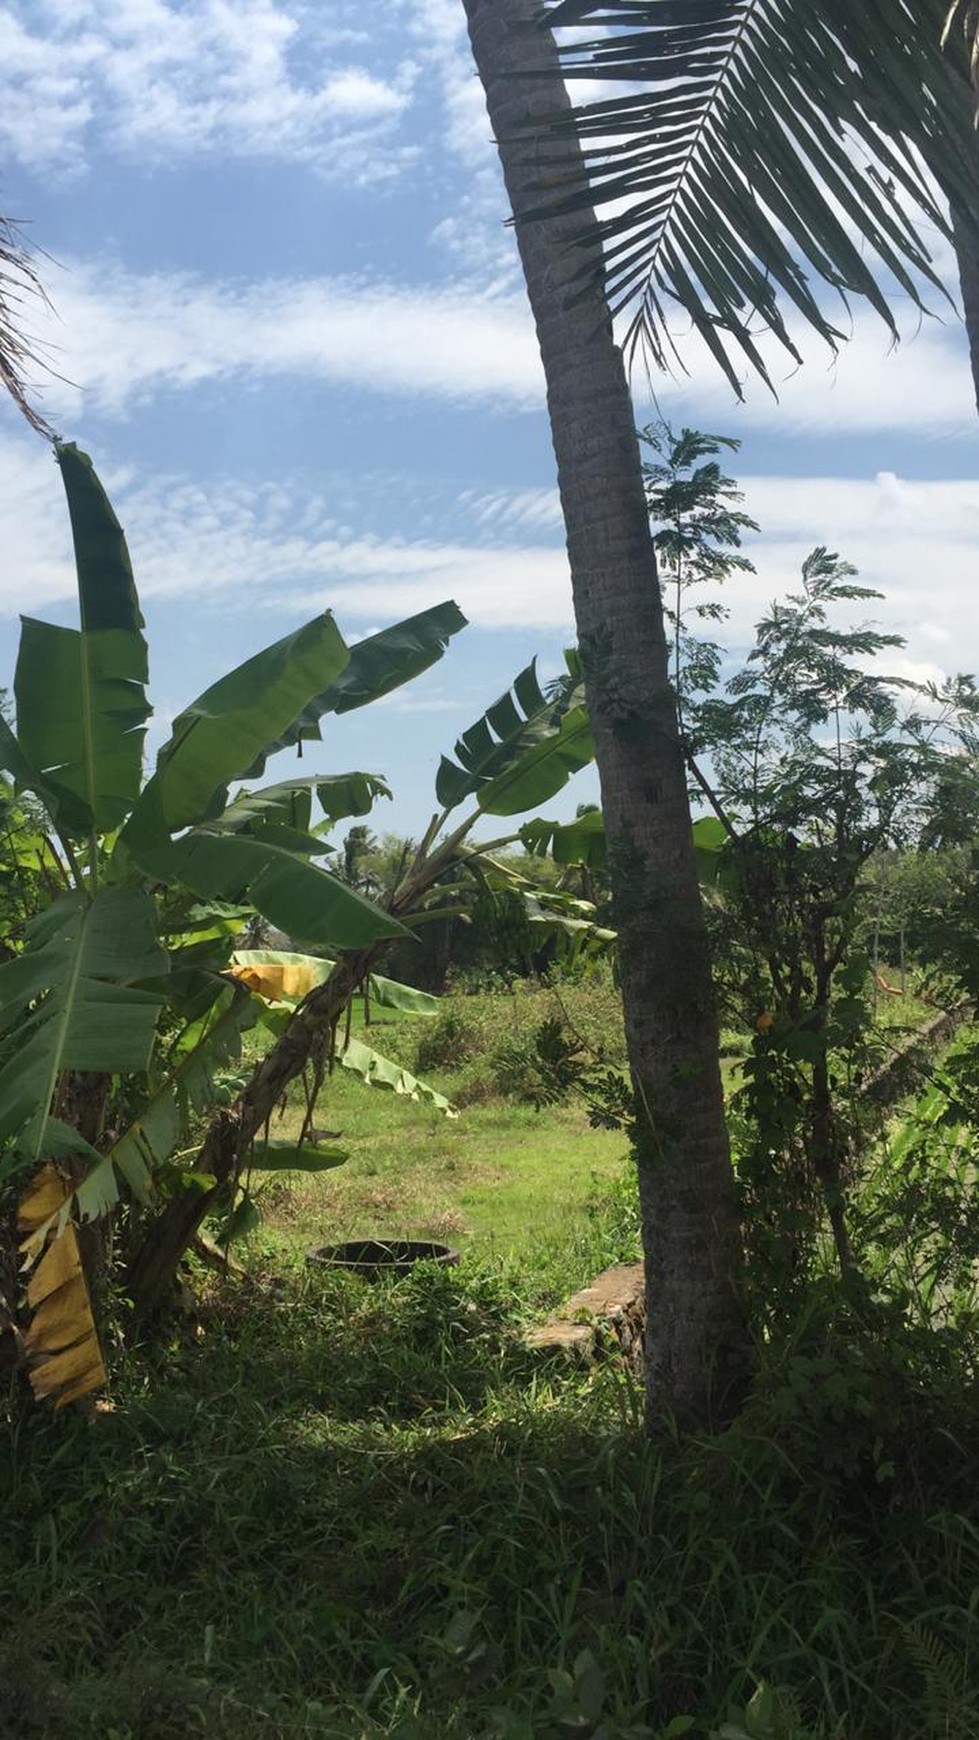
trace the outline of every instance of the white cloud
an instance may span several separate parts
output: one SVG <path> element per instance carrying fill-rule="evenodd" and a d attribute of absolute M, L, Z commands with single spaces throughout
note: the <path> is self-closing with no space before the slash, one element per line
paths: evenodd
<path fill-rule="evenodd" d="M 407 59 L 380 74 L 356 62 L 337 63 L 336 50 L 351 46 L 343 28 L 331 48 L 313 56 L 306 26 L 307 8 L 284 0 L 198 0 L 190 7 L 168 0 L 10 0 L 0 7 L 0 147 L 5 155 L 35 169 L 83 170 L 96 143 L 130 158 L 165 164 L 197 152 L 308 163 L 325 175 L 360 182 L 395 174 L 415 153 L 397 138 L 398 124 L 410 101 L 416 67 Z"/>
<path fill-rule="evenodd" d="M 420 59 L 439 93 L 440 108 L 437 124 L 443 157 L 466 172 L 462 188 L 454 176 L 451 185 L 451 208 L 431 231 L 431 239 L 442 248 L 457 267 L 472 275 L 474 281 L 485 284 L 488 279 L 510 286 L 519 281 L 519 264 L 513 232 L 505 227 L 509 209 L 481 82 L 476 75 L 461 0 L 411 0 L 406 19 Z"/>
<path fill-rule="evenodd" d="M 543 405 L 543 383 L 535 336 L 523 297 L 493 297 L 461 290 L 330 279 L 275 280 L 246 284 L 216 283 L 176 274 L 136 275 L 106 265 L 73 267 L 49 287 L 58 312 L 56 320 L 35 308 L 32 329 L 54 368 L 82 391 L 87 408 L 116 415 L 162 390 L 192 388 L 207 382 L 285 378 L 323 381 L 376 392 L 492 402 L 522 409 Z M 77 411 L 74 393 L 56 383 L 46 390 L 55 420 Z"/>
<path fill-rule="evenodd" d="M 763 537 L 751 540 L 746 548 L 760 572 L 733 580 L 725 591 L 732 613 L 729 637 L 744 644 L 758 615 L 776 595 L 797 588 L 802 560 L 816 544 L 825 545 L 858 568 L 859 583 L 882 592 L 883 598 L 857 607 L 854 613 L 906 638 L 906 654 L 885 656 L 889 670 L 919 679 L 962 670 L 979 672 L 979 622 L 973 605 L 979 568 L 979 490 L 973 480 L 910 481 L 885 471 L 870 481 L 831 477 L 747 477 L 741 480 L 748 510 L 761 526 Z"/>
<path fill-rule="evenodd" d="M 695 337 L 679 341 L 679 350 L 691 373 L 678 379 L 655 377 L 651 386 L 665 416 L 701 427 L 712 427 L 708 419 L 724 417 L 724 433 L 736 435 L 748 429 L 773 429 L 783 437 L 798 433 L 811 437 L 905 430 L 917 435 L 974 432 L 976 408 L 963 330 L 951 312 L 946 323 L 930 318 L 919 326 L 910 318 L 902 344 L 892 345 L 885 327 L 871 311 L 862 308 L 853 318 L 849 339 L 834 358 L 813 334 L 802 328 L 792 334 L 807 361 L 797 369 L 773 341 L 763 339 L 759 346 L 767 360 L 778 396 L 774 398 L 755 374 L 743 373 L 744 404 L 739 404 L 716 366 L 707 359 Z M 651 408 L 645 381 L 637 369 L 634 387 L 643 421 Z"/>
<path fill-rule="evenodd" d="M 33 309 L 34 336 L 46 347 L 53 368 L 81 389 L 88 408 L 118 416 L 161 391 L 192 388 L 202 383 L 294 378 L 340 384 L 361 390 L 538 410 L 544 405 L 543 379 L 534 329 L 524 291 L 493 294 L 459 285 L 426 286 L 331 278 L 222 282 L 176 273 L 136 274 L 104 261 L 73 265 L 48 285 L 59 317 Z M 973 430 L 975 410 L 965 348 L 958 328 L 930 322 L 895 351 L 870 312 L 856 317 L 851 340 L 831 368 L 817 350 L 807 365 L 782 382 L 777 402 L 757 380 L 746 383 L 747 403 L 739 406 L 712 363 L 691 357 L 692 374 L 679 382 L 663 376 L 654 383 L 657 407 L 668 417 L 709 427 L 721 418 L 728 433 L 764 428 L 819 436 L 903 429 L 920 436 Z M 47 392 L 54 420 L 77 413 L 75 396 L 58 384 Z M 656 414 L 640 381 L 636 416 L 643 422 Z"/>

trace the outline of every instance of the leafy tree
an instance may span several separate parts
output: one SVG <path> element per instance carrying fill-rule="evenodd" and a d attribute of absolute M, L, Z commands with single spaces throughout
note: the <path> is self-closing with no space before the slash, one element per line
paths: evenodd
<path fill-rule="evenodd" d="M 847 1185 L 865 1122 L 863 1089 L 879 1057 L 870 1005 L 869 935 L 882 910 L 885 864 L 891 911 L 919 913 L 922 926 L 953 922 L 956 899 L 947 885 L 934 912 L 937 881 L 964 867 L 935 862 L 934 843 L 976 836 L 975 757 L 979 700 L 973 679 L 959 676 L 936 688 L 878 675 L 874 662 L 903 641 L 852 619 L 855 609 L 880 596 L 855 583 L 855 570 L 822 548 L 803 565 L 801 590 L 770 607 L 744 667 L 722 682 L 720 649 L 711 643 L 706 656 L 687 629 L 684 575 L 726 577 L 744 525 L 726 518 L 739 493 L 715 466 L 698 463 L 718 438 L 686 435 L 679 445 L 660 436 L 676 463 L 669 477 L 654 476 L 650 496 L 654 511 L 671 513 L 665 532 L 679 565 L 674 597 L 685 752 L 696 795 L 712 812 L 695 823 L 694 836 L 710 917 L 716 979 L 732 1025 L 753 1037 L 738 1103 L 739 1168 L 754 1281 L 764 1272 L 772 1298 L 804 1281 L 827 1210 L 843 1269 L 854 1267 L 846 1216 Z M 565 862 L 599 859 L 605 841 L 594 817 L 560 827 L 538 820 L 524 827 L 524 836 Z M 958 918 L 958 945 L 969 934 Z M 906 866 L 900 888 L 894 866 Z"/>
<path fill-rule="evenodd" d="M 385 783 L 369 773 L 325 775 L 228 795 L 232 779 L 260 774 L 274 748 L 317 730 L 320 716 L 366 702 L 434 662 L 464 621 L 454 604 L 443 605 L 349 649 L 328 613 L 257 655 L 209 689 L 178 718 L 148 781 L 142 781 L 142 751 L 147 715 L 145 640 L 125 539 L 86 455 L 60 444 L 56 451 L 68 499 L 77 563 L 81 626 L 68 629 L 25 618 L 15 676 L 16 728 L 0 716 L 0 765 L 13 779 L 4 786 L 8 875 L 30 906 L 6 932 L 7 961 L 0 967 L 0 1191 L 21 1193 L 20 1216 L 29 1251 L 42 1258 L 31 1283 L 38 1382 L 69 1400 L 86 1379 L 67 1346 L 63 1382 L 48 1336 L 80 1321 L 87 1267 L 70 1219 L 91 1222 L 116 1208 L 120 1183 L 145 1204 L 181 1187 L 172 1162 L 187 1115 L 207 1103 L 214 1066 L 235 1055 L 242 1027 L 255 1019 L 250 997 L 226 975 L 233 940 L 252 912 L 320 947 L 365 949 L 405 928 L 315 862 L 328 844 L 310 825 L 315 804 L 329 821 L 368 811 Z M 58 1296 L 62 1284 L 71 1289 L 72 1310 Z M 51 1303 L 43 1278 L 55 1276 Z"/>
<path fill-rule="evenodd" d="M 871 14 L 837 0 L 816 8 L 799 0 L 715 0 L 694 10 L 667 0 L 560 0 L 542 17 L 535 0 L 464 0 L 472 48 L 497 140 L 543 360 L 568 543 L 578 633 L 602 787 L 631 1067 L 644 1117 L 639 1153 L 649 1311 L 647 1404 L 651 1421 L 664 1408 L 701 1422 L 741 1388 L 745 1344 L 737 1303 L 738 1238 L 717 1059 L 718 1041 L 655 559 L 642 507 L 642 476 L 622 355 L 614 341 L 611 313 L 639 295 L 634 327 L 658 363 L 668 358 L 662 302 L 678 302 L 738 390 L 727 338 L 765 375 L 751 325 L 760 317 L 796 357 L 777 292 L 832 343 L 836 340 L 793 249 L 832 284 L 864 295 L 893 324 L 885 297 L 847 227 L 852 221 L 908 295 L 917 296 L 914 273 L 930 274 L 929 255 L 903 209 L 907 198 L 948 229 L 914 153 L 928 145 L 926 162 L 979 236 L 979 198 L 968 114 L 947 100 L 957 74 L 939 44 L 945 0 L 928 0 L 926 29 L 908 0 L 888 0 Z M 624 97 L 573 113 L 562 74 L 625 78 Z M 592 20 L 614 28 L 588 43 L 577 30 L 560 63 L 550 29 Z M 844 131 L 870 144 L 874 165 L 866 172 L 842 143 Z M 600 227 L 593 208 L 596 200 L 618 202 Z M 651 92 L 648 72 L 657 65 L 662 82 Z"/>
<path fill-rule="evenodd" d="M 846 1077 L 856 1092 L 850 1108 L 858 1113 L 860 1080 L 868 1071 L 867 957 L 861 887 L 868 863 L 885 846 L 917 844 L 924 816 L 935 813 L 949 751 L 973 746 L 979 706 L 972 679 L 958 677 L 938 690 L 876 675 L 871 662 L 901 639 L 865 626 L 844 626 L 834 620 L 841 608 L 880 596 L 854 583 L 855 570 L 821 548 L 803 564 L 802 587 L 761 620 L 747 665 L 700 708 L 700 730 L 711 764 L 709 784 L 726 838 L 725 892 L 763 970 L 754 992 L 755 1009 L 765 1011 L 746 1070 L 755 1135 L 746 1166 L 755 1167 L 755 1209 L 763 1211 L 779 1168 L 788 1161 L 794 1183 L 811 1179 L 824 1195 L 842 1268 L 853 1266 L 845 1214 L 845 1186 L 854 1141 L 844 1113 Z"/>
<path fill-rule="evenodd" d="M 512 818 L 558 791 L 594 756 L 592 736 L 579 685 L 573 686 L 556 701 L 541 690 L 532 664 L 519 674 L 514 683 L 457 741 L 452 755 L 442 756 L 435 784 L 439 808 L 386 900 L 392 925 L 372 942 L 340 949 L 324 975 L 320 961 L 302 995 L 277 1024 L 278 1037 L 231 1105 L 221 1108 L 208 1123 L 194 1161 L 195 1176 L 166 1204 L 128 1268 L 127 1287 L 141 1318 L 152 1317 L 167 1300 L 179 1258 L 230 1181 L 238 1176 L 289 1084 L 310 1069 L 314 1092 L 336 1051 L 338 1030 L 359 987 L 376 985 L 376 968 L 393 936 L 416 931 L 458 913 L 487 886 L 509 878 L 494 862 L 493 853 L 519 837 L 515 828 L 497 840 L 472 844 L 470 834 L 487 815 Z M 590 917 L 565 895 L 544 892 L 528 897 L 529 910 L 542 935 L 557 928 L 577 934 L 595 929 Z M 345 1042 L 341 1061 L 371 1081 L 404 1090 L 403 1071 L 358 1041 Z M 370 688 L 366 669 L 352 673 L 365 699 Z"/>

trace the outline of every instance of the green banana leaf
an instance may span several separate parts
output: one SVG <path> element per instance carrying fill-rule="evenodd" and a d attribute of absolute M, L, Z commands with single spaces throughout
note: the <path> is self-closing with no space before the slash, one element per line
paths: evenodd
<path fill-rule="evenodd" d="M 207 1110 L 212 1103 L 214 1070 L 241 1055 L 240 1034 L 255 1021 L 255 1005 L 243 991 L 232 991 L 224 984 L 223 1010 L 185 1033 L 178 1062 L 106 1155 L 95 1155 L 95 1164 L 65 1199 L 58 1211 L 34 1229 L 21 1248 L 29 1260 L 40 1254 L 52 1228 L 59 1234 L 70 1217 L 89 1222 L 111 1213 L 119 1201 L 118 1178 L 122 1175 L 135 1198 L 145 1202 L 150 1198 L 158 1171 L 169 1161 L 179 1143 L 189 1111 Z"/>
<path fill-rule="evenodd" d="M 502 695 L 457 741 L 454 748 L 455 762 L 443 755 L 436 777 L 436 793 L 439 803 L 448 808 L 455 807 L 508 766 L 515 753 L 528 746 L 535 732 L 540 735 L 548 731 L 555 706 L 547 700 L 537 681 L 535 660 L 516 676 L 511 690 Z"/>
<path fill-rule="evenodd" d="M 255 1148 L 248 1164 L 249 1170 L 260 1172 L 280 1171 L 316 1173 L 334 1169 L 345 1163 L 348 1157 L 347 1151 L 334 1147 L 307 1143 L 302 1145 L 285 1141 L 271 1141 Z"/>
<path fill-rule="evenodd" d="M 561 932 L 573 937 L 590 938 L 602 945 L 616 941 L 616 931 L 595 924 L 593 905 L 558 891 L 539 890 L 534 893 L 527 893 L 522 896 L 524 908 L 528 922 L 556 933 Z"/>
<path fill-rule="evenodd" d="M 65 1070 L 108 1074 L 139 1072 L 149 1067 L 163 997 L 134 983 L 166 974 L 167 958 L 157 944 L 153 899 L 139 890 L 105 888 L 92 900 L 77 892 L 61 897 L 29 924 L 23 953 L 0 967 L 0 1141 L 9 1144 L 8 1162 L 35 1164 L 52 1152 L 81 1151 L 86 1145 L 49 1113 L 59 1078 Z"/>
<path fill-rule="evenodd" d="M 222 813 L 228 784 L 247 775 L 257 753 L 292 723 L 305 705 L 342 671 L 350 655 L 330 613 L 326 613 L 243 663 L 203 693 L 175 721 L 170 739 L 159 752 L 156 768 L 119 839 L 135 856 L 141 846 L 161 843 L 169 834 Z"/>
<path fill-rule="evenodd" d="M 589 811 L 565 825 L 538 817 L 520 827 L 520 838 L 529 851 L 551 855 L 556 863 L 564 865 L 583 865 L 593 869 L 604 869 L 607 859 L 604 819 L 599 810 Z M 703 887 L 713 888 L 718 886 L 730 860 L 720 857 L 730 840 L 729 832 L 717 817 L 703 816 L 693 823 L 692 834 L 699 881 Z"/>
<path fill-rule="evenodd" d="M 500 816 L 514 815 L 548 800 L 566 785 L 569 779 L 594 759 L 594 744 L 589 716 L 585 706 L 577 706 L 562 715 L 557 723 L 544 733 L 535 731 L 527 745 L 522 745 L 510 764 L 480 789 L 476 795 L 482 813 Z"/>
<path fill-rule="evenodd" d="M 383 1087 L 416 1101 L 423 1098 L 448 1117 L 454 1117 L 458 1115 L 447 1098 L 429 1085 L 421 1081 L 400 1065 L 384 1057 L 358 1039 L 352 1037 L 338 1054 L 338 1060 L 343 1067 L 359 1075 L 368 1085 Z"/>
<path fill-rule="evenodd" d="M 253 831 L 258 827 L 274 823 L 307 833 L 311 830 L 314 795 L 328 824 L 350 816 L 360 816 L 369 813 L 377 797 L 391 797 L 390 788 L 381 776 L 362 772 L 284 781 L 256 791 L 241 791 L 227 806 L 220 818 L 220 826 L 231 831 Z M 331 849 L 320 840 L 316 849 L 320 852 Z"/>
<path fill-rule="evenodd" d="M 140 791 L 145 723 L 151 712 L 146 696 L 147 648 L 124 534 L 88 457 L 73 445 L 56 445 L 72 525 L 82 628 L 78 630 L 24 618 L 14 684 L 21 755 L 37 770 L 45 787 L 36 794 L 53 805 L 53 816 L 68 833 L 114 830 L 126 819 Z M 23 784 L 23 770 L 9 768 Z"/>
<path fill-rule="evenodd" d="M 381 975 L 371 974 L 369 982 L 369 993 L 371 1001 L 379 1007 L 391 1008 L 413 1016 L 430 1017 L 439 1013 L 440 1001 L 438 997 Z"/>
<path fill-rule="evenodd" d="M 6 719 L 0 713 L 0 768 L 13 775 L 16 792 L 29 791 L 39 798 L 52 820 L 57 822 L 59 815 L 59 797 L 26 756 L 21 745 Z"/>
<path fill-rule="evenodd" d="M 99 1166 L 87 1175 L 76 1191 L 79 1218 L 90 1219 L 109 1211 L 117 1200 L 116 1175 L 122 1175 L 135 1197 L 145 1200 L 152 1192 L 154 1176 L 175 1152 L 190 1113 L 206 1110 L 213 1104 L 215 1071 L 241 1057 L 241 1034 L 256 1022 L 256 1007 L 244 991 L 224 986 L 219 1005 L 182 1034 L 173 1069 L 126 1131 L 118 1138 Z"/>
<path fill-rule="evenodd" d="M 274 925 L 310 945 L 346 949 L 362 948 L 382 939 L 410 934 L 398 920 L 378 908 L 329 872 L 277 846 L 239 834 L 226 834 L 201 826 L 168 843 L 139 850 L 135 859 L 146 873 L 166 883 L 179 883 L 205 898 L 240 899 L 245 892 L 254 907 Z"/>
<path fill-rule="evenodd" d="M 530 852 L 541 855 L 550 855 L 556 863 L 567 866 L 580 865 L 593 869 L 605 869 L 607 858 L 604 819 L 600 810 L 589 810 L 569 823 L 563 824 L 538 817 L 524 824 L 520 830 L 520 839 Z"/>
<path fill-rule="evenodd" d="M 451 637 L 467 625 L 467 620 L 451 599 L 372 635 L 350 648 L 350 659 L 344 670 L 298 710 L 288 727 L 266 743 L 243 777 L 261 777 L 269 757 L 282 749 L 321 739 L 319 720 L 328 713 L 345 713 L 379 699 L 425 671 L 441 659 Z"/>

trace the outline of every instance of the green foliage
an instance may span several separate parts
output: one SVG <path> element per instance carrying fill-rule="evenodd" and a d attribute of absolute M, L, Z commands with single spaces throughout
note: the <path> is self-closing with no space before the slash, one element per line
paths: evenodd
<path fill-rule="evenodd" d="M 664 421 L 640 431 L 640 439 L 657 457 L 643 466 L 647 505 L 652 523 L 666 618 L 673 632 L 672 680 L 683 725 L 692 749 L 697 749 L 694 707 L 699 696 L 716 686 L 722 662 L 721 646 L 690 633 L 689 612 L 699 621 L 722 621 L 728 612 L 716 597 L 699 595 L 690 606 L 693 589 L 720 585 L 740 573 L 754 573 L 753 563 L 739 551 L 745 533 L 759 530 L 757 523 L 736 506 L 744 497 L 732 479 L 723 474 L 715 456 L 725 449 L 737 453 L 741 442 L 684 428 L 678 437 Z"/>
<path fill-rule="evenodd" d="M 36 1167 L 50 1153 L 72 1153 L 92 1145 L 48 1110 L 55 1104 L 59 1082 L 65 1071 L 106 1075 L 146 1071 L 150 1064 L 163 997 L 137 984 L 167 971 L 167 959 L 157 943 L 154 906 L 148 895 L 138 890 L 105 887 L 89 899 L 81 889 L 58 899 L 27 926 L 23 952 L 0 969 L 0 1140 L 6 1144 L 5 1174 Z"/>
<path fill-rule="evenodd" d="M 260 777 L 268 757 L 282 749 L 321 739 L 320 720 L 330 713 L 341 714 L 371 703 L 432 667 L 442 656 L 451 638 L 467 624 L 454 601 L 446 601 L 364 639 L 348 651 L 350 656 L 333 681 L 307 701 L 300 714 L 275 740 L 265 745 L 243 777 Z M 365 811 L 342 811 L 347 814 Z"/>
<path fill-rule="evenodd" d="M 436 795 L 448 810 L 473 795 L 482 813 L 511 817 L 546 800 L 564 787 L 570 777 L 593 760 L 594 750 L 580 682 L 569 665 L 569 681 L 556 696 L 546 696 L 537 681 L 535 661 L 517 676 L 512 687 L 455 743 L 455 761 L 443 756 L 436 779 Z"/>
<path fill-rule="evenodd" d="M 260 917 L 313 945 L 354 952 L 407 932 L 401 922 L 314 861 L 329 850 L 321 830 L 346 814 L 363 814 L 387 788 L 377 776 L 358 772 L 283 783 L 229 799 L 230 783 L 263 765 L 277 746 L 312 733 L 311 718 L 360 706 L 435 661 L 464 620 L 453 604 L 443 605 L 384 632 L 351 653 L 328 613 L 267 648 L 212 686 L 177 718 L 148 781 L 141 784 L 147 648 L 125 538 L 86 454 L 57 445 L 75 544 L 80 614 L 78 630 L 25 621 L 15 679 L 17 726 L 0 719 L 0 763 L 15 781 L 3 784 L 4 847 L 23 918 L 7 931 L 0 997 L 0 1184 L 7 1192 L 52 1155 L 65 1160 L 65 1200 L 30 1237 L 30 1256 L 39 1256 L 49 1229 L 58 1237 L 68 1218 L 96 1219 L 126 1206 L 124 1248 L 138 1242 L 140 1220 L 164 1222 L 172 1196 L 214 1197 L 226 1213 L 225 1238 L 252 1226 L 255 1203 L 237 1181 L 252 1159 L 253 1125 L 225 1154 L 216 1179 L 186 1145 L 206 1111 L 215 1114 L 222 1096 L 216 1076 L 239 1059 L 242 1031 L 258 1012 L 249 992 L 228 983 L 235 934 Z M 321 1170 L 343 1158 L 335 1149 L 312 1152 L 301 1139 L 285 1154 L 265 1146 L 266 1169 Z M 403 1091 L 424 1091 L 374 1053 L 364 1063 L 351 1045 L 342 1061 Z M 378 1003 L 421 1011 L 429 1000 L 392 980 L 373 978 L 369 987 Z M 172 1269 L 197 1224 L 191 1217 L 168 1257 Z M 313 829 L 314 800 L 325 820 Z M 89 1263 L 103 1261 L 91 1240 Z"/>
<path fill-rule="evenodd" d="M 440 1012 L 418 1039 L 414 1065 L 421 1071 L 444 1070 L 462 1076 L 454 1092 L 462 1103 L 498 1095 L 540 1107 L 580 1095 L 588 1073 L 605 1067 L 619 1079 L 626 1059 L 620 1000 L 608 966 L 594 968 L 577 982 L 517 982 L 484 994 L 451 994 L 441 999 Z"/>

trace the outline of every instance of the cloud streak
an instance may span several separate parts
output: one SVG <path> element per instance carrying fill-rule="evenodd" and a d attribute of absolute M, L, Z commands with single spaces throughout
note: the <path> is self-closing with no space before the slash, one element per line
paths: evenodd
<path fill-rule="evenodd" d="M 72 263 L 50 286 L 58 317 L 35 310 L 32 335 L 56 372 L 78 386 L 87 410 L 118 417 L 158 395 L 214 383 L 318 382 L 369 393 L 494 406 L 512 412 L 544 409 L 543 378 L 534 329 L 523 292 L 491 294 L 457 284 L 434 286 L 324 277 L 229 282 L 170 272 L 136 274 L 109 262 Z M 892 354 L 884 332 L 869 313 L 855 317 L 852 340 L 831 368 L 818 356 L 782 384 L 777 402 L 759 383 L 748 383 L 748 403 L 739 406 L 711 363 L 693 358 L 690 377 L 655 381 L 656 403 L 663 414 L 701 422 L 722 417 L 731 433 L 770 428 L 813 435 L 864 435 L 882 430 L 941 435 L 972 429 L 976 413 L 960 330 L 931 322 Z M 78 394 L 56 381 L 45 392 L 55 421 L 76 416 Z M 656 414 L 639 381 L 638 419 Z"/>
<path fill-rule="evenodd" d="M 210 613 L 251 615 L 264 610 L 295 619 L 329 606 L 351 621 L 375 626 L 453 595 L 477 628 L 569 631 L 573 621 L 567 562 L 550 492 L 513 492 L 511 516 L 503 493 L 463 495 L 424 538 L 369 531 L 366 505 L 359 515 L 345 502 L 343 521 L 331 511 L 327 497 L 291 486 L 224 479 L 207 486 L 178 477 L 148 477 L 106 464 L 102 473 L 129 537 L 140 592 L 146 600 L 172 604 L 187 598 Z M 736 652 L 750 641 L 752 626 L 773 598 L 798 585 L 800 563 L 815 543 L 825 543 L 858 566 L 862 580 L 886 593 L 886 601 L 865 611 L 909 638 L 908 658 L 946 669 L 979 669 L 979 624 L 972 609 L 979 542 L 979 502 L 972 480 L 908 481 L 884 472 L 875 479 L 750 477 L 743 480 L 747 504 L 766 532 L 748 547 L 759 574 L 735 578 L 724 591 L 732 617 L 721 638 Z M 47 455 L 20 437 L 0 433 L 0 519 L 6 530 L 0 576 L 0 611 L 34 611 L 73 599 L 74 581 L 61 483 Z"/>

